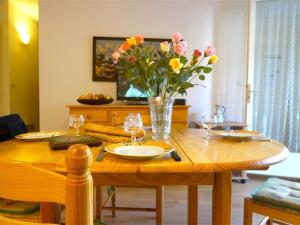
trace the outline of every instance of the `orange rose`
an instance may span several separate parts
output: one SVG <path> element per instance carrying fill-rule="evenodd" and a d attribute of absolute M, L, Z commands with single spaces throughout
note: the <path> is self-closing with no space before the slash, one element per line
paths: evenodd
<path fill-rule="evenodd" d="M 120 46 L 119 51 L 120 53 L 124 53 L 126 51 L 130 48 L 129 44 L 126 42 L 125 42 Z"/>
<path fill-rule="evenodd" d="M 139 44 L 144 42 L 144 39 L 142 35 L 137 35 L 136 37 L 135 35 L 136 44 Z"/>

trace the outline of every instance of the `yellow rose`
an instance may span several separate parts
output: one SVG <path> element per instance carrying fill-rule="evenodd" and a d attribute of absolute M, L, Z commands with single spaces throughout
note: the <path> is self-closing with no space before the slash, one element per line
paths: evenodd
<path fill-rule="evenodd" d="M 166 41 L 160 43 L 160 47 L 163 52 L 169 52 L 170 48 L 170 44 Z"/>
<path fill-rule="evenodd" d="M 212 55 L 209 60 L 208 63 L 209 64 L 215 64 L 217 62 L 218 58 L 218 56 L 216 55 Z"/>
<path fill-rule="evenodd" d="M 184 64 L 180 63 L 180 58 L 172 58 L 174 59 L 170 59 L 169 64 L 172 68 L 175 73 L 179 73 L 179 72 L 183 65 Z"/>
<path fill-rule="evenodd" d="M 127 38 L 126 40 L 129 46 L 136 45 L 137 43 L 135 37 L 130 37 L 132 38 Z"/>

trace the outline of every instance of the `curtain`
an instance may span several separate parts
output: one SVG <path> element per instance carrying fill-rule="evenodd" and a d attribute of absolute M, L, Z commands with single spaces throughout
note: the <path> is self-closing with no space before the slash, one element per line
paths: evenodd
<path fill-rule="evenodd" d="M 260 130 L 266 135 L 271 137 L 285 144 L 291 151 L 300 153 L 300 0 L 264 0 L 256 2 L 256 20 L 255 43 L 255 57 L 253 105 L 253 122 L 252 127 L 256 130 Z"/>

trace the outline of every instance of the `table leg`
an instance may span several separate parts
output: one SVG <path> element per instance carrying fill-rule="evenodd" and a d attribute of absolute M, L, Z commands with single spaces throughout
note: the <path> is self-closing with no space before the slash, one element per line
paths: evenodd
<path fill-rule="evenodd" d="M 40 222 L 43 223 L 54 223 L 56 222 L 55 217 L 55 203 L 42 202 L 44 203 L 40 203 Z"/>
<path fill-rule="evenodd" d="M 223 173 L 216 173 L 215 176 L 215 182 L 213 186 L 213 196 L 212 217 L 212 224 L 215 225 L 230 225 L 231 223 L 231 196 L 232 192 L 231 181 L 232 183 L 231 176 L 231 172 L 225 172 Z"/>
<path fill-rule="evenodd" d="M 188 188 L 188 224 L 191 225 L 197 225 L 198 223 L 198 186 L 196 185 L 189 185 Z"/>
<path fill-rule="evenodd" d="M 156 189 L 156 225 L 162 225 L 163 223 L 163 205 L 164 191 L 163 186 L 157 186 Z"/>
<path fill-rule="evenodd" d="M 103 205 L 102 196 L 102 186 L 98 185 L 93 186 L 95 187 L 95 206 L 96 212 L 95 214 L 97 219 L 101 220 L 102 222 L 103 220 L 103 214 L 102 210 L 103 206 L 102 203 Z"/>

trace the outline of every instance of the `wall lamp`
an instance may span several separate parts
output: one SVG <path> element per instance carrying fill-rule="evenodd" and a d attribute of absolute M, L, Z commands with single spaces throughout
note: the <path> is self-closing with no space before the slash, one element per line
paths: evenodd
<path fill-rule="evenodd" d="M 19 32 L 19 37 L 21 41 L 24 45 L 28 45 L 30 41 L 30 36 L 28 32 L 27 27 L 26 28 L 25 24 L 19 24 L 17 28 L 18 34 Z"/>

